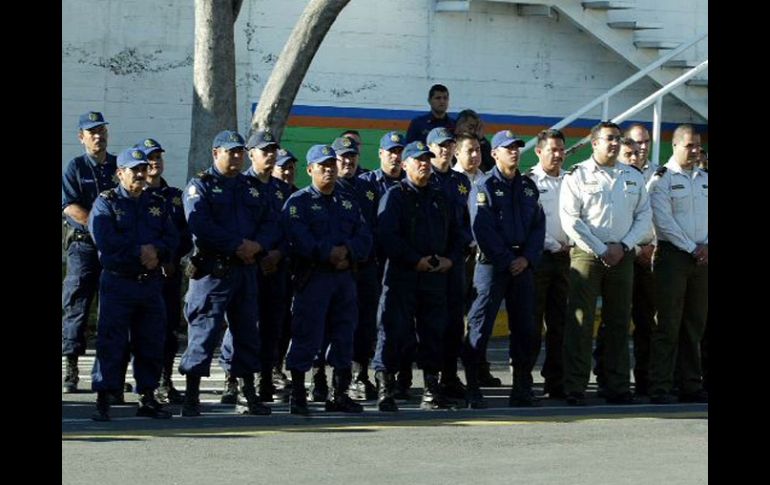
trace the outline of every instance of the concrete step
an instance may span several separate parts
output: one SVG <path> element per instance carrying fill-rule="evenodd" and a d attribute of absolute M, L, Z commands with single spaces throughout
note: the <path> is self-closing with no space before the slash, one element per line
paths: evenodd
<path fill-rule="evenodd" d="M 625 21 L 618 21 L 608 22 L 607 25 L 611 28 L 617 29 L 636 30 L 640 30 L 663 29 L 663 23 L 653 22 L 646 22 L 631 20 Z"/>
<path fill-rule="evenodd" d="M 699 64 L 695 61 L 680 59 L 671 59 L 663 64 L 662 67 L 673 68 L 690 69 L 695 67 Z"/>
<path fill-rule="evenodd" d="M 678 47 L 681 43 L 680 42 L 660 40 L 636 40 L 632 43 L 638 48 L 663 49 L 674 49 Z"/>
<path fill-rule="evenodd" d="M 685 82 L 686 85 L 694 87 L 708 87 L 708 79 L 702 79 L 694 78 L 696 79 L 691 79 Z"/>
<path fill-rule="evenodd" d="M 614 10 L 631 9 L 635 7 L 634 2 L 620 1 L 611 0 L 607 1 L 586 1 L 580 2 L 584 9 L 605 10 Z"/>

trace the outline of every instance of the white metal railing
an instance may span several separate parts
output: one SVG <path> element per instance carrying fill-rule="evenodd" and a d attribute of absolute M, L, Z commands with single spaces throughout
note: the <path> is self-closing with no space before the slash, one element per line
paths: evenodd
<path fill-rule="evenodd" d="M 609 101 L 611 97 L 650 73 L 661 66 L 666 62 L 708 37 L 708 33 L 706 32 L 681 45 L 669 53 L 663 56 L 587 104 L 551 127 L 551 129 L 560 129 L 568 125 L 601 103 L 602 107 L 602 119 L 606 121 L 609 117 Z M 633 107 L 612 119 L 612 121 L 618 123 L 655 102 L 653 125 L 653 162 L 658 163 L 660 128 L 663 96 L 708 67 L 707 59 L 694 68 L 680 76 Z M 586 137 L 567 150 L 568 154 L 584 145 L 590 137 Z M 527 142 L 521 151 L 524 152 L 532 148 L 538 140 L 534 138 Z"/>
<path fill-rule="evenodd" d="M 660 142 L 660 127 L 662 123 L 662 101 L 664 96 L 669 92 L 682 84 L 708 67 L 708 60 L 705 60 L 696 67 L 691 69 L 627 110 L 611 119 L 613 123 L 620 124 L 629 117 L 645 108 L 651 104 L 655 103 L 653 114 L 653 129 L 652 138 L 653 148 L 651 160 L 654 164 L 659 164 Z M 590 135 L 587 135 L 574 145 L 566 150 L 565 155 L 572 153 L 590 141 Z"/>

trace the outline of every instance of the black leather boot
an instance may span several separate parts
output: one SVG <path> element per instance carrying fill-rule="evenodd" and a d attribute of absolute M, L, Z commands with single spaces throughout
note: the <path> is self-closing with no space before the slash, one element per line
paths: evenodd
<path fill-rule="evenodd" d="M 201 377 L 187 374 L 186 377 L 186 387 L 183 404 L 181 410 L 181 416 L 186 417 L 195 417 L 201 415 L 199 397 Z"/>
<path fill-rule="evenodd" d="M 305 415 L 309 415 L 310 411 L 307 404 L 307 396 L 304 384 L 305 378 L 305 373 L 300 371 L 291 370 L 292 388 L 290 399 L 290 414 Z"/>
<path fill-rule="evenodd" d="M 423 370 L 425 386 L 422 399 L 420 406 L 421 409 L 431 410 L 440 409 L 451 409 L 455 407 L 453 402 L 450 401 L 441 393 L 439 384 L 438 373 Z"/>
<path fill-rule="evenodd" d="M 256 395 L 255 380 L 254 374 L 250 373 L 242 379 L 242 389 L 243 399 L 239 399 L 239 401 L 236 405 L 236 413 L 254 415 L 271 415 L 271 408 L 261 403 Z M 271 372 L 267 370 L 267 373 L 270 384 L 272 379 Z"/>
<path fill-rule="evenodd" d="M 325 366 L 311 368 L 311 385 L 310 389 L 311 399 L 312 402 L 325 402 L 328 398 L 329 390 L 326 373 L 325 372 Z"/>
<path fill-rule="evenodd" d="M 97 394 L 96 407 L 96 411 L 91 417 L 92 420 L 100 422 L 106 422 L 111 420 L 109 413 L 110 404 L 109 403 L 109 391 L 98 391 Z"/>
<path fill-rule="evenodd" d="M 466 394 L 465 398 L 467 407 L 474 409 L 486 409 L 488 406 L 481 393 L 478 378 L 478 368 L 473 365 L 467 365 L 465 368 L 465 373 L 467 385 L 466 386 Z"/>
<path fill-rule="evenodd" d="M 149 417 L 155 419 L 168 419 L 172 417 L 171 413 L 163 409 L 162 405 L 156 400 L 152 391 L 148 391 L 140 396 L 139 405 L 136 415 L 140 417 Z"/>
<path fill-rule="evenodd" d="M 349 395 L 352 399 L 359 400 L 372 400 L 377 398 L 377 390 L 374 384 L 369 380 L 368 371 L 368 362 L 359 363 L 354 361 L 352 364 L 352 369 L 353 379 L 349 388 Z"/>
<path fill-rule="evenodd" d="M 375 377 L 378 388 L 378 409 L 382 412 L 397 412 L 398 408 L 394 396 L 395 380 L 395 376 L 391 373 L 380 371 L 375 372 Z"/>
<path fill-rule="evenodd" d="M 330 412 L 359 413 L 363 412 L 363 407 L 359 404 L 355 402 L 348 396 L 347 392 L 352 379 L 351 372 L 351 368 L 345 369 L 334 369 L 332 378 L 333 386 L 333 391 L 331 399 L 325 402 L 325 411 Z"/>
<path fill-rule="evenodd" d="M 234 377 L 227 373 L 224 385 L 224 390 L 219 402 L 223 404 L 236 404 L 238 400 L 239 391 L 238 386 L 238 379 Z"/>
<path fill-rule="evenodd" d="M 77 385 L 79 381 L 78 360 L 78 355 L 67 355 L 66 360 L 65 377 L 62 386 L 62 393 L 73 393 L 77 392 Z"/>

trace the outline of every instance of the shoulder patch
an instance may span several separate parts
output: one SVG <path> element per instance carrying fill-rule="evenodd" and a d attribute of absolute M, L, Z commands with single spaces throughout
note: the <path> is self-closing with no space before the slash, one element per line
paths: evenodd
<path fill-rule="evenodd" d="M 572 175 L 577 169 L 577 164 L 573 165 L 566 171 L 567 176 L 568 175 Z"/>
<path fill-rule="evenodd" d="M 667 169 L 668 168 L 664 166 L 660 166 L 655 172 L 654 175 L 657 176 L 661 176 L 666 173 Z"/>
<path fill-rule="evenodd" d="M 110 189 L 102 192 L 99 195 L 104 198 L 108 200 L 111 200 L 115 198 L 117 194 L 115 190 L 116 189 Z"/>

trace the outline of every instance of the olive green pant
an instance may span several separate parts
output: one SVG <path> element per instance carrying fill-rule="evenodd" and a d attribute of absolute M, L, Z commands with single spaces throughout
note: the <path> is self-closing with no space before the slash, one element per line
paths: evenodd
<path fill-rule="evenodd" d="M 662 240 L 655 254 L 653 265 L 653 271 L 655 290 L 656 318 L 652 331 L 650 365 L 650 389 L 652 393 L 671 393 L 677 359 L 679 362 L 680 394 L 691 394 L 702 390 L 702 374 L 700 352 L 700 344 L 705 328 L 708 311 L 708 266 L 699 266 L 691 255 Z"/>
<path fill-rule="evenodd" d="M 604 324 L 604 359 L 607 395 L 613 397 L 630 391 L 630 358 L 628 344 L 631 314 L 634 253 L 626 254 L 618 264 L 612 267 L 606 267 L 599 258 L 576 247 L 571 250 L 568 309 L 564 335 L 564 384 L 566 393 L 584 393 L 588 385 L 591 368 L 593 331 L 597 297 L 602 296 L 602 320 Z"/>
<path fill-rule="evenodd" d="M 545 358 L 541 373 L 545 380 L 544 387 L 545 392 L 554 391 L 563 391 L 563 339 L 567 308 L 570 258 L 566 252 L 560 253 L 553 253 L 545 251 L 535 271 L 535 337 L 532 362 L 536 362 L 541 349 L 543 330 L 544 326 L 546 330 L 545 347 Z"/>

